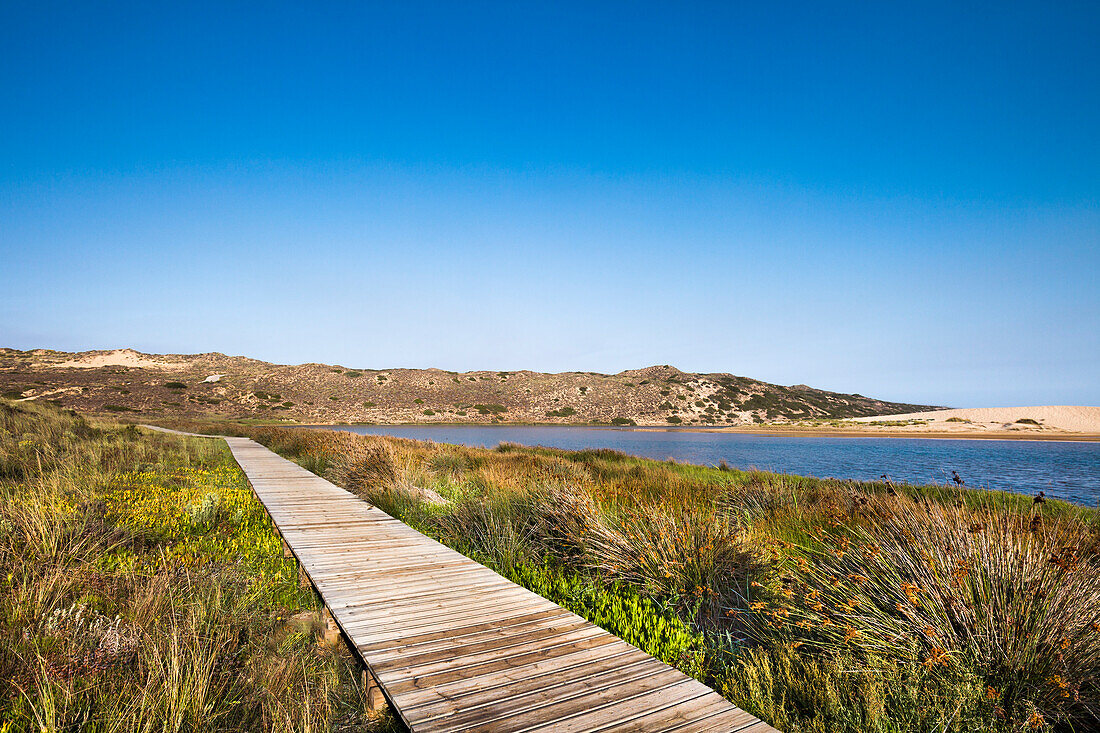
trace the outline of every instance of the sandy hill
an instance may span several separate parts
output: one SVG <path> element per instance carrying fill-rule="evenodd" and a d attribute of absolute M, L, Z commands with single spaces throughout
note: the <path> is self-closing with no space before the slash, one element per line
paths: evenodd
<path fill-rule="evenodd" d="M 869 417 L 856 418 L 858 422 L 864 423 L 904 421 L 922 421 L 931 429 L 963 432 L 1048 429 L 1093 434 L 1100 433 L 1100 406 L 1026 406 L 1005 408 L 976 408 L 950 409 L 902 414 L 891 414 L 883 418 Z"/>
<path fill-rule="evenodd" d="M 786 387 L 735 375 L 686 373 L 670 366 L 653 366 L 612 375 L 584 372 L 557 373 L 480 371 L 459 373 L 436 369 L 358 369 L 322 364 L 280 365 L 220 353 L 151 355 L 127 349 L 73 353 L 0 349 L 0 391 L 7 399 L 49 400 L 83 411 L 156 415 L 279 419 L 311 423 L 354 422 L 488 422 L 741 425 L 770 421 L 847 418 L 927 410 L 929 406 L 892 403 L 861 396 L 823 391 L 801 385 Z"/>

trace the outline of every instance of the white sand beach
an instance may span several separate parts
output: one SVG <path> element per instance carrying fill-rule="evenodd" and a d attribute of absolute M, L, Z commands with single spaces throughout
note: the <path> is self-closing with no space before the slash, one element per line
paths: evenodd
<path fill-rule="evenodd" d="M 927 421 L 927 429 L 950 432 L 966 432 L 978 429 L 1001 431 L 1008 430 L 1027 430 L 1050 429 L 1070 432 L 1089 433 L 1100 433 L 1100 406 L 1024 406 L 1004 408 L 966 408 L 860 418 L 856 418 L 854 422 L 873 424 L 877 422 L 891 422 L 917 420 Z M 1021 423 L 1020 420 L 1032 420 L 1039 424 Z"/>

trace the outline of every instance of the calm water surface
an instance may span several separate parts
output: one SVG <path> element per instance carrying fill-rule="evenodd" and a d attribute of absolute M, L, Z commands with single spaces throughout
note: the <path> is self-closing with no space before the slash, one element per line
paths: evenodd
<path fill-rule="evenodd" d="M 608 448 L 643 457 L 713 465 L 724 459 L 732 466 L 819 477 L 870 480 L 886 474 L 891 480 L 922 484 L 947 482 L 956 470 L 970 486 L 1033 494 L 1041 490 L 1052 496 L 1091 506 L 1100 504 L 1100 442 L 962 440 L 891 438 L 793 437 L 658 430 L 540 426 L 322 426 L 328 429 L 348 430 L 360 434 L 377 434 L 489 448 L 504 442 L 569 449 Z"/>

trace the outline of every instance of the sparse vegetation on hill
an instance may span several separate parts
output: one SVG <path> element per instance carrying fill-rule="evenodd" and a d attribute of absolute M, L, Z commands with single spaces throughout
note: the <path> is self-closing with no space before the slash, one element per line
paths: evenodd
<path fill-rule="evenodd" d="M 70 353 L 0 349 L 0 389 L 7 398 L 51 401 L 86 412 L 131 412 L 146 416 L 203 417 L 315 423 L 488 422 L 649 425 L 742 425 L 762 422 L 834 419 L 915 411 L 928 408 L 812 389 L 804 386 L 785 387 L 727 374 L 690 374 L 665 365 L 609 375 L 589 373 L 475 372 L 460 374 L 435 369 L 378 371 L 313 364 L 286 366 L 218 354 L 153 356 L 130 351 Z"/>

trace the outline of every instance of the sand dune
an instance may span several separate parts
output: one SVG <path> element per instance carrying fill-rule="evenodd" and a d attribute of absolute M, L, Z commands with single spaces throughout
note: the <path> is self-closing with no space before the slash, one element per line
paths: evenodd
<path fill-rule="evenodd" d="M 183 362 L 168 362 L 149 359 L 144 355 L 131 349 L 120 349 L 107 352 L 99 352 L 80 358 L 49 365 L 58 368 L 69 368 L 94 369 L 111 366 L 120 366 L 134 368 L 171 370 L 179 370 L 189 366 Z"/>
<path fill-rule="evenodd" d="M 909 420 L 927 420 L 929 428 L 943 429 L 971 427 L 998 430 L 1031 427 L 1026 423 L 1018 423 L 1020 419 L 1035 420 L 1042 428 L 1085 433 L 1100 433 L 1100 406 L 1024 406 L 1007 408 L 966 408 L 861 418 L 855 418 L 856 422 L 867 423 Z"/>

